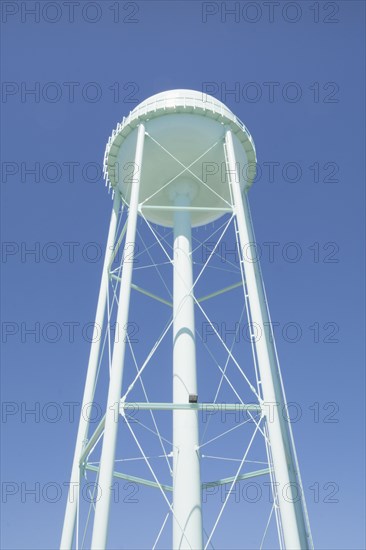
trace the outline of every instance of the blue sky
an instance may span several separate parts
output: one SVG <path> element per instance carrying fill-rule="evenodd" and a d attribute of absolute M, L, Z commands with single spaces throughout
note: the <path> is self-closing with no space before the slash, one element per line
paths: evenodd
<path fill-rule="evenodd" d="M 102 264 L 99 256 L 105 242 L 112 203 L 99 174 L 105 146 L 112 128 L 140 101 L 157 92 L 175 88 L 208 89 L 245 122 L 255 140 L 260 174 L 249 193 L 272 320 L 278 323 L 277 343 L 288 400 L 300 405 L 303 416 L 293 425 L 315 546 L 322 549 L 364 549 L 364 288 L 364 31 L 365 7 L 363 2 L 274 2 L 239 2 L 236 14 L 228 13 L 234 2 L 78 2 L 72 15 L 70 4 L 43 2 L 2 2 L 2 115 L 2 238 L 3 242 L 2 329 L 2 480 L 2 545 L 4 549 L 51 549 L 59 544 L 66 494 L 80 408 L 76 405 L 73 419 L 68 403 L 80 403 L 89 351 L 88 324 L 93 322 Z M 110 548 L 150 548 L 166 512 L 161 497 L 147 489 L 139 489 L 138 503 L 122 502 L 113 508 Z M 266 513 L 260 516 L 259 506 L 268 507 L 267 497 L 254 504 L 241 496 L 238 502 L 231 498 L 216 548 L 254 548 Z M 166 311 L 137 296 L 132 305 L 132 318 L 139 328 L 135 352 L 140 361 L 155 337 L 147 318 L 166 320 Z M 208 309 L 214 321 L 231 327 L 241 315 L 234 296 Z M 169 391 L 169 345 L 161 351 L 159 382 Z M 203 369 L 199 373 L 200 388 L 207 399 L 217 378 L 207 378 Z M 230 276 L 214 271 L 205 284 L 213 288 L 226 285 Z M 160 392 L 154 370 L 145 380 L 153 395 Z M 222 494 L 207 502 L 207 517 L 212 519 Z M 225 450 L 235 454 L 239 441 L 234 438 Z M 201 240 L 213 230 L 211 226 L 196 233 Z M 238 344 L 244 358 L 248 347 L 243 337 Z M 234 236 L 230 233 L 222 246 L 232 248 Z M 161 417 L 162 428 L 169 436 L 170 422 Z M 150 236 L 142 222 L 138 227 L 145 240 Z M 240 535 L 229 526 L 232 520 L 241 528 Z M 269 532 L 269 548 L 275 547 L 273 531 Z M 121 495 L 125 498 L 130 488 L 120 485 Z M 147 285 L 142 270 L 135 279 Z M 207 477 L 218 470 L 207 466 Z M 106 393 L 103 380 L 99 395 Z M 169 526 L 164 544 L 169 545 Z"/>

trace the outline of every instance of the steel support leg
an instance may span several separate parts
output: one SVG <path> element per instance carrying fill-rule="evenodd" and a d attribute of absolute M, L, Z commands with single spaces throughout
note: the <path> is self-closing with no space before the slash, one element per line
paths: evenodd
<path fill-rule="evenodd" d="M 253 252 L 254 238 L 246 197 L 242 195 L 236 164 L 232 131 L 227 130 L 225 140 L 230 182 L 232 193 L 241 249 L 246 251 L 243 263 L 252 321 L 255 326 L 260 327 L 262 337 L 256 340 L 255 344 L 264 402 L 264 408 L 267 413 L 267 424 L 272 456 L 275 479 L 277 484 L 277 490 L 281 521 L 286 549 L 291 550 L 307 549 L 312 547 L 310 534 L 306 526 L 303 498 L 296 465 L 289 427 L 284 418 L 282 412 L 285 408 L 285 400 L 272 335 L 269 330 L 270 322 L 258 260 Z"/>
<path fill-rule="evenodd" d="M 86 381 L 82 403 L 82 411 L 84 411 L 86 406 L 93 402 L 95 385 L 97 373 L 101 340 L 100 335 L 103 326 L 106 306 L 108 281 L 108 267 L 112 257 L 120 206 L 120 193 L 116 190 L 113 206 L 107 242 L 98 300 L 92 341 L 89 358 Z M 80 417 L 70 482 L 61 541 L 60 546 L 61 550 L 69 550 L 72 548 L 76 517 L 77 513 L 79 489 L 80 478 L 79 461 L 88 436 L 89 420 L 88 415 L 81 414 Z"/>
<path fill-rule="evenodd" d="M 119 406 L 121 395 L 125 352 L 129 309 L 133 262 L 127 260 L 123 265 L 119 296 L 119 304 L 116 322 L 120 330 L 114 344 L 106 412 L 106 416 L 98 484 L 100 489 L 96 505 L 91 550 L 102 550 L 106 549 L 112 483 L 119 418 Z M 139 169 L 132 184 L 125 243 L 124 258 L 128 248 L 134 248 L 135 243 L 141 170 L 145 133 L 145 126 L 141 123 L 138 128 L 135 158 L 135 164 Z"/>

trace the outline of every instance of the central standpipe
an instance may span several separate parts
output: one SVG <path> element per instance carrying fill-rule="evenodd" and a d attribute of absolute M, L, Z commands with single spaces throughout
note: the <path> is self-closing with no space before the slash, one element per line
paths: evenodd
<path fill-rule="evenodd" d="M 189 209 L 183 209 L 190 206 L 196 191 L 194 182 L 182 181 L 176 183 L 170 193 L 171 198 L 175 206 L 184 208 L 174 211 L 174 253 L 173 288 L 173 404 L 189 403 L 189 395 L 197 395 L 195 332 L 193 287 L 193 280 L 191 234 L 191 215 Z M 203 549 L 201 494 L 198 420 L 198 410 L 173 410 L 173 550 L 199 550 Z"/>

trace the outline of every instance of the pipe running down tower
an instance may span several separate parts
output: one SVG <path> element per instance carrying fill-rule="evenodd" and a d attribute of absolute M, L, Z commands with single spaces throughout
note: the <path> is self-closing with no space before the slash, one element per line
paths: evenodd
<path fill-rule="evenodd" d="M 172 365 L 172 401 L 163 403 L 138 403 L 140 410 L 170 410 L 173 416 L 172 450 L 167 456 L 171 460 L 172 487 L 160 484 L 132 429 L 132 434 L 153 477 L 140 482 L 162 491 L 172 523 L 172 549 L 177 550 L 200 550 L 209 547 L 222 511 L 209 534 L 205 532 L 202 493 L 209 484 L 201 480 L 201 462 L 199 413 L 219 403 L 202 403 L 198 400 L 195 313 L 200 304 L 196 296 L 192 257 L 192 230 L 229 215 L 235 224 L 242 281 L 248 316 L 252 324 L 260 328 L 263 337 L 251 342 L 258 373 L 257 388 L 253 391 L 258 398 L 256 403 L 245 404 L 238 394 L 238 402 L 224 405 L 229 410 L 256 411 L 260 416 L 253 435 L 262 434 L 265 440 L 268 458 L 268 470 L 252 473 L 257 476 L 265 473 L 271 477 L 280 548 L 292 550 L 313 548 L 306 508 L 291 429 L 282 412 L 287 407 L 262 278 L 254 248 L 247 245 L 255 243 L 247 195 L 255 174 L 256 155 L 253 139 L 244 124 L 220 101 L 199 91 L 173 90 L 152 96 L 137 106 L 117 127 L 108 141 L 105 157 L 105 172 L 108 185 L 113 188 L 114 202 L 107 242 L 95 322 L 95 334 L 103 325 L 110 338 L 109 284 L 115 282 L 116 321 L 123 332 L 111 344 L 109 386 L 104 415 L 98 426 L 93 428 L 85 413 L 80 418 L 60 549 L 81 548 L 79 530 L 81 500 L 80 485 L 86 471 L 97 472 L 98 494 L 95 503 L 90 546 L 94 550 L 107 549 L 113 478 L 117 476 L 115 464 L 119 419 L 126 416 L 127 397 L 146 365 L 142 366 L 131 385 L 124 380 L 131 291 L 137 290 L 159 301 L 165 301 L 133 284 L 134 262 L 126 260 L 129 251 L 135 249 L 138 217 L 143 218 L 154 234 L 153 223 L 173 230 L 171 263 L 173 278 L 171 322 L 164 334 L 170 332 L 172 340 L 172 357 L 165 360 Z M 83 408 L 94 401 L 102 352 L 101 339 L 93 336 L 83 399 Z M 124 250 L 117 275 L 112 266 L 119 248 Z M 101 445 L 99 465 L 90 464 L 89 456 Z M 128 211 L 125 225 L 119 234 L 119 224 L 123 207 Z M 239 471 L 229 482 L 233 485 L 246 476 Z M 243 174 L 243 166 L 252 168 Z M 226 178 L 219 168 L 224 165 Z"/>

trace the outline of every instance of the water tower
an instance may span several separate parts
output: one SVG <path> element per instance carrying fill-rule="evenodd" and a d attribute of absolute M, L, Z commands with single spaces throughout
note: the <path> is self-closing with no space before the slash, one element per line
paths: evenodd
<path fill-rule="evenodd" d="M 275 516 L 280 547 L 293 550 L 313 548 L 306 508 L 290 425 L 283 413 L 286 402 L 263 283 L 254 245 L 254 237 L 247 195 L 255 174 L 256 153 L 252 137 L 246 127 L 223 103 L 208 95 L 189 90 L 173 90 L 152 96 L 140 104 L 117 126 L 108 142 L 105 155 L 106 182 L 113 192 L 114 198 L 95 321 L 95 336 L 91 345 L 83 402 L 83 410 L 95 401 L 103 350 L 107 354 L 109 370 L 104 413 L 98 425 L 92 429 L 88 415 L 82 414 L 80 418 L 61 543 L 61 550 L 82 547 L 79 523 L 81 516 L 80 482 L 86 471 L 97 473 L 97 496 L 92 503 L 90 545 L 93 550 L 108 548 L 107 538 L 111 508 L 113 478 L 118 477 L 158 489 L 169 511 L 153 547 L 158 547 L 158 540 L 169 516 L 172 523 L 172 549 L 202 549 L 210 546 L 227 502 L 227 497 L 209 533 L 204 528 L 205 511 L 202 501 L 203 490 L 225 483 L 232 487 L 248 477 L 269 475 L 273 491 L 271 515 Z M 255 430 L 248 444 L 249 449 L 255 436 L 263 437 L 268 468 L 242 473 L 247 456 L 246 450 L 233 477 L 206 482 L 201 477 L 200 413 L 220 409 L 245 411 Z M 164 455 L 171 472 L 171 485 L 161 483 L 149 459 L 128 420 L 131 391 L 141 382 L 147 366 L 163 338 L 170 338 L 171 353 L 163 358 L 170 374 L 171 396 L 158 402 L 149 401 L 144 387 L 145 399 L 133 405 L 140 411 L 148 410 L 154 422 L 154 431 L 164 444 L 153 415 L 157 410 L 172 415 L 172 445 L 168 449 L 163 445 Z M 201 367 L 197 358 L 197 329 L 194 322 L 198 311 L 204 314 L 228 356 L 249 386 L 254 398 L 249 402 L 231 385 L 236 397 L 232 403 L 206 400 L 203 388 L 197 388 L 197 375 Z M 202 297 L 196 296 L 197 284 L 211 256 L 218 252 L 215 244 L 199 273 L 194 276 L 192 235 L 200 228 L 225 219 L 224 230 L 232 223 L 239 256 L 239 281 Z M 239 290 L 251 325 L 260 329 L 260 339 L 251 334 L 250 344 L 256 383 L 250 383 L 247 367 L 243 368 L 204 311 L 202 301 Z M 136 366 L 136 376 L 125 381 L 126 351 L 130 344 L 129 325 L 131 293 L 140 293 L 152 301 L 170 308 L 170 320 L 144 361 Z M 136 285 L 134 257 L 138 235 L 138 220 L 145 223 L 161 249 L 172 274 L 161 281 L 171 291 L 172 301 L 166 300 L 150 289 L 148 276 L 144 286 Z M 119 472 L 115 462 L 121 418 L 125 422 L 150 474 L 146 480 Z M 117 329 L 111 337 L 111 303 L 114 308 Z M 222 382 L 231 384 L 225 367 L 219 364 Z M 161 237 L 158 228 L 169 228 L 171 236 Z M 148 314 L 152 325 L 159 322 L 155 318 L 149 305 Z M 245 547 L 245 531 L 238 527 L 239 536 Z M 99 448 L 98 462 L 91 462 L 90 457 Z M 146 247 L 154 266 L 153 253 Z M 98 336 L 103 326 L 104 339 Z M 122 515 L 119 528 L 124 531 Z M 170 238 L 171 248 L 166 245 Z"/>

